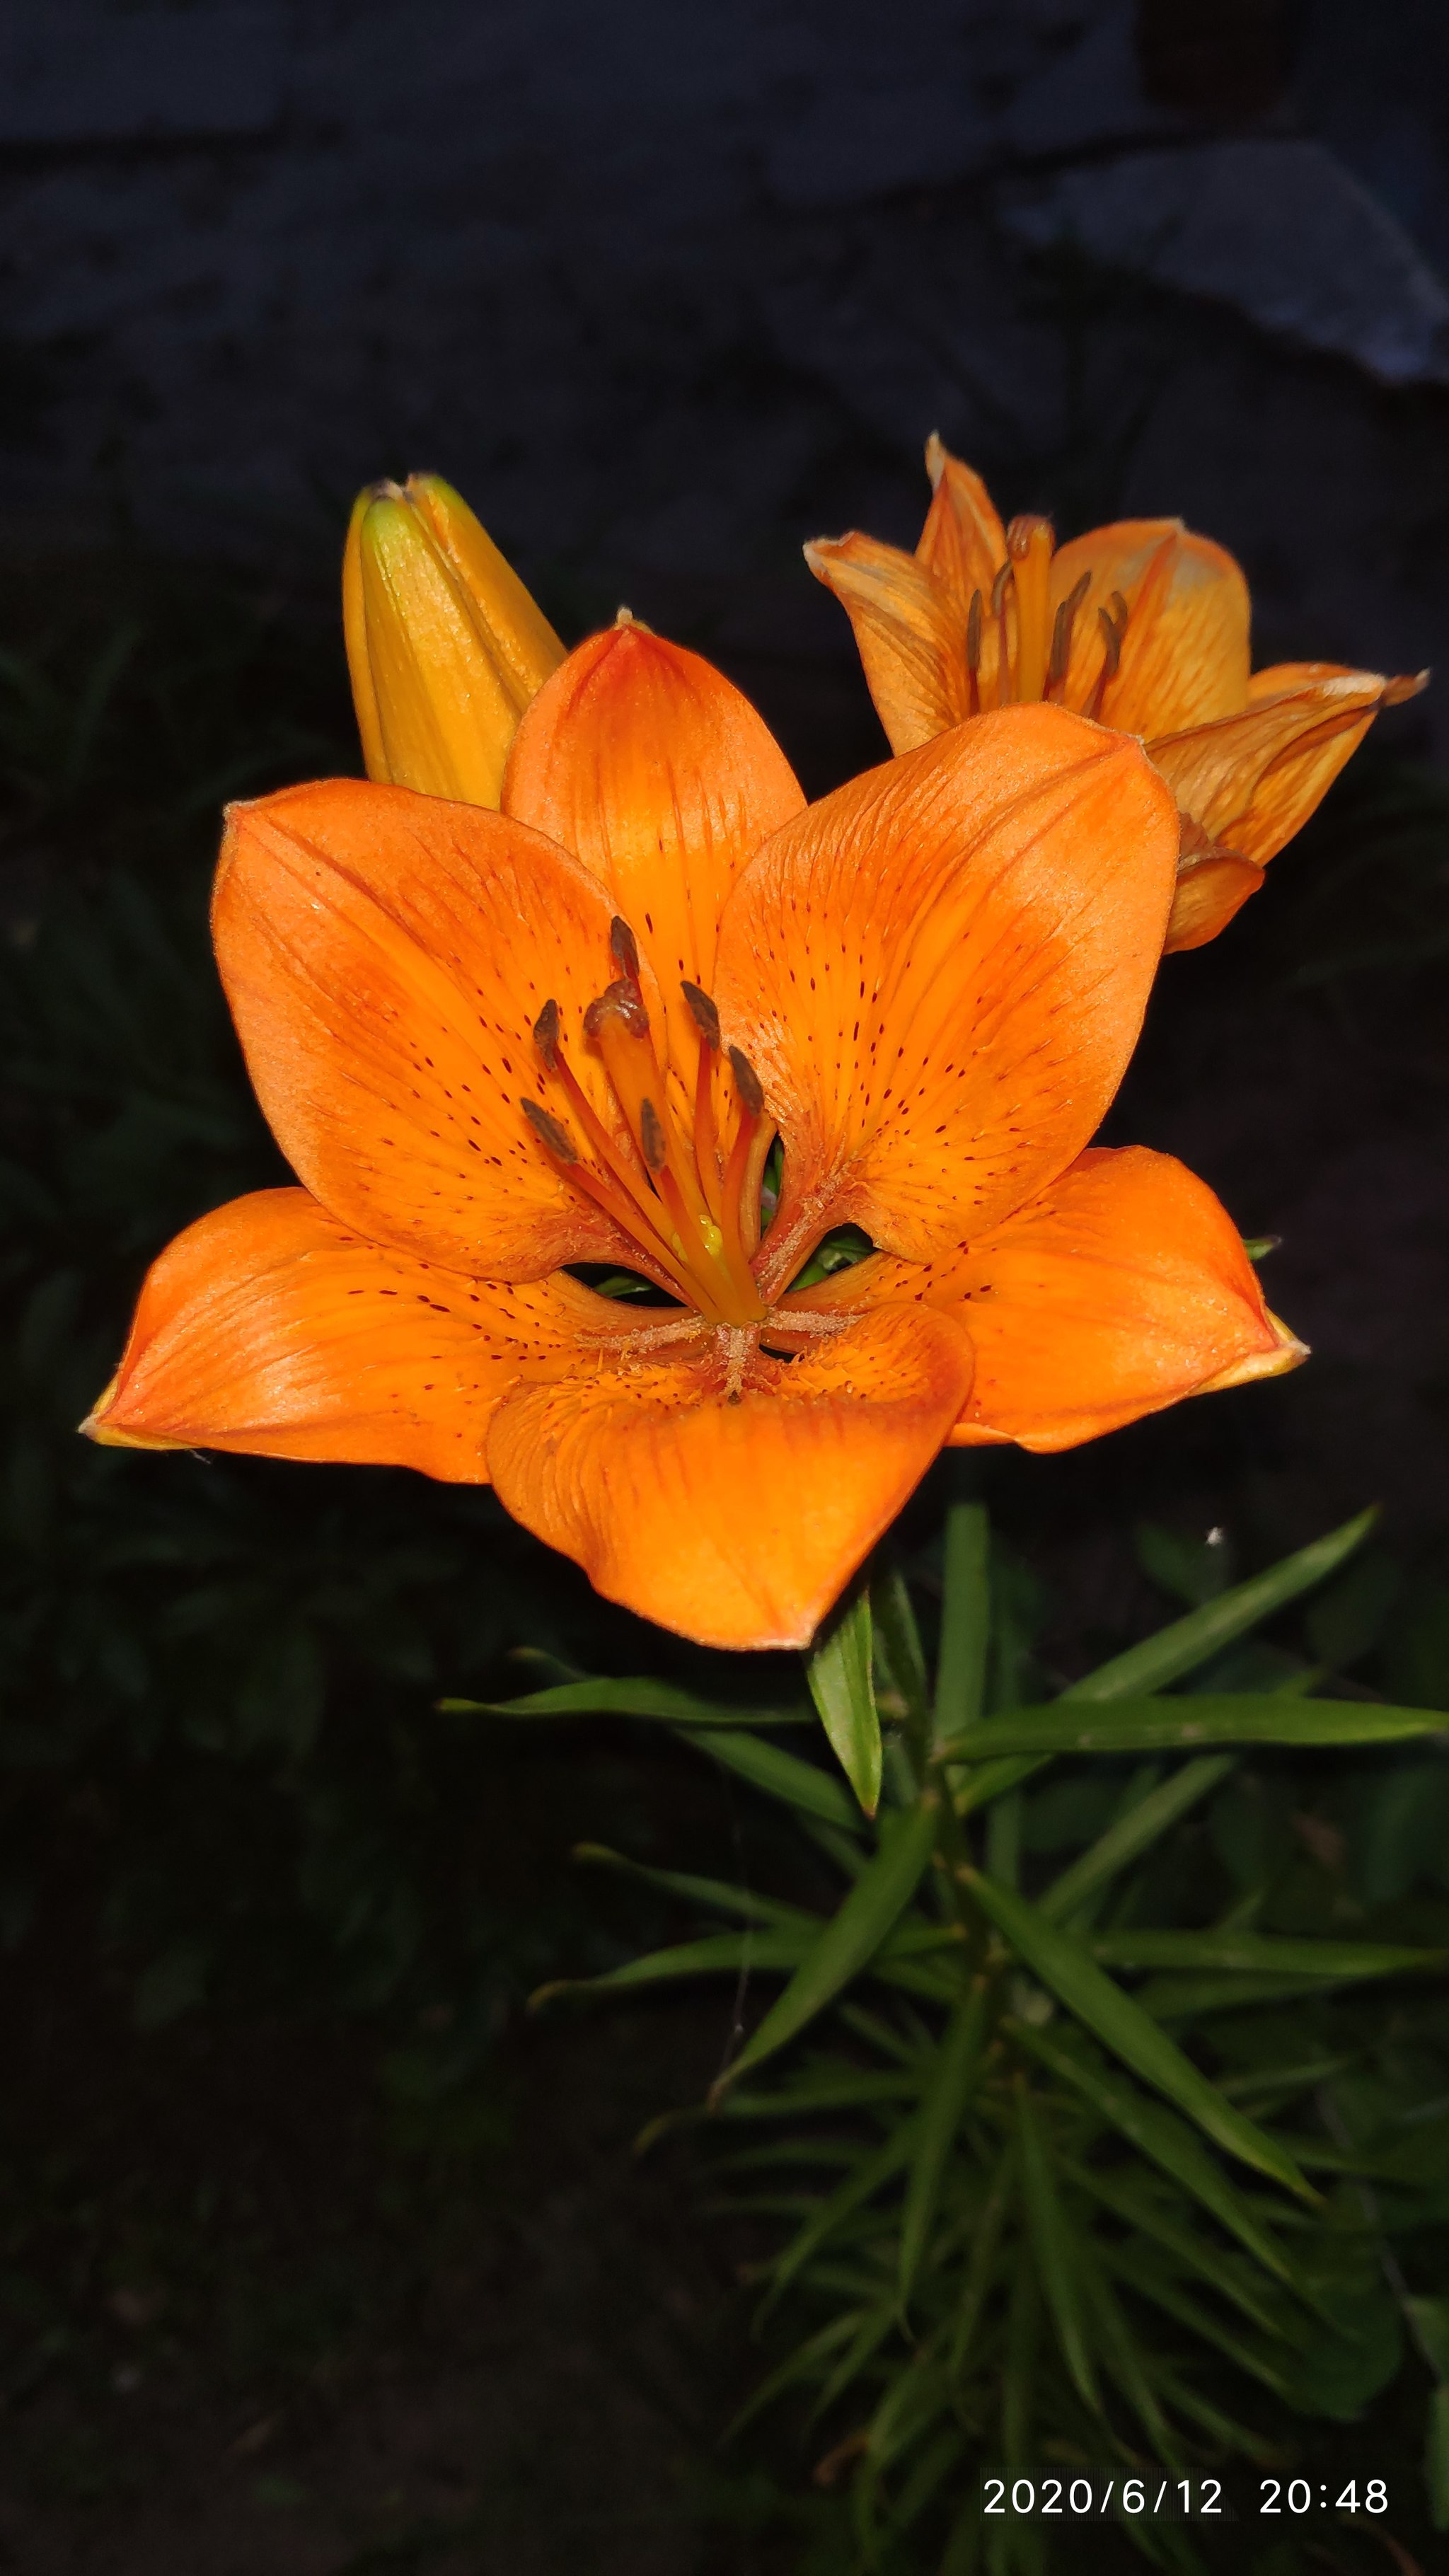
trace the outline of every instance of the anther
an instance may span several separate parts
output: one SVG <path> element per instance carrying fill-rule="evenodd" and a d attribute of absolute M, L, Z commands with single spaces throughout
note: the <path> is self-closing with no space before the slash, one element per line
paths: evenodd
<path fill-rule="evenodd" d="M 621 1021 L 629 1036 L 642 1037 L 648 1034 L 650 1023 L 638 984 L 630 977 L 613 981 L 601 995 L 589 1004 L 584 1016 L 584 1029 L 587 1036 L 595 1039 L 609 1019 Z"/>
<path fill-rule="evenodd" d="M 639 953 L 634 936 L 627 922 L 620 916 L 614 916 L 610 926 L 610 946 L 612 955 L 626 977 L 637 983 L 639 979 Z"/>
<path fill-rule="evenodd" d="M 580 1158 L 567 1128 L 541 1105 L 525 1097 L 520 1103 L 525 1118 L 547 1149 L 561 1162 L 573 1164 Z"/>
<path fill-rule="evenodd" d="M 764 1110 L 764 1094 L 758 1076 L 747 1058 L 737 1046 L 731 1045 L 727 1051 L 742 1105 L 750 1118 L 758 1118 Z"/>
<path fill-rule="evenodd" d="M 995 575 L 991 595 L 991 612 L 997 623 L 998 639 L 998 672 L 997 703 L 1001 708 L 1010 704 L 1013 696 L 1013 686 L 1006 601 L 1007 592 L 1013 583 L 1014 571 L 1010 556 Z"/>
<path fill-rule="evenodd" d="M 545 1004 L 533 1026 L 533 1037 L 545 1064 L 551 1073 L 557 1069 L 558 1051 L 559 1009 L 556 999 L 550 998 Z"/>
<path fill-rule="evenodd" d="M 1098 617 L 1103 639 L 1103 661 L 1084 713 L 1094 719 L 1099 717 L 1106 687 L 1119 667 L 1122 645 L 1129 618 L 1128 604 L 1119 591 L 1114 591 L 1107 606 L 1098 608 Z"/>
<path fill-rule="evenodd" d="M 1003 611 L 1006 588 L 1012 577 L 1012 565 L 1009 559 L 999 569 L 994 579 L 991 596 L 991 612 L 994 617 L 1000 617 Z"/>
<path fill-rule="evenodd" d="M 1060 603 L 1055 615 L 1046 687 L 1048 696 L 1064 684 L 1070 659 L 1075 619 L 1090 586 L 1090 573 L 1083 573 L 1069 594 Z"/>
<path fill-rule="evenodd" d="M 645 1096 L 641 1104 L 639 1115 L 640 1143 L 646 1165 L 652 1175 L 657 1176 L 663 1171 L 668 1159 L 668 1147 L 663 1124 L 652 1100 Z"/>
<path fill-rule="evenodd" d="M 681 989 L 692 1017 L 710 1052 L 718 1052 L 721 1042 L 721 1032 L 718 1011 L 711 998 L 697 986 L 688 980 L 682 980 Z"/>

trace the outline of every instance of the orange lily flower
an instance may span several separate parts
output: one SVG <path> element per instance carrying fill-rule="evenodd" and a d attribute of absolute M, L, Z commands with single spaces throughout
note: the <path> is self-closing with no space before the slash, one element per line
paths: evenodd
<path fill-rule="evenodd" d="M 1014 706 L 891 762 L 811 806 L 749 703 L 701 659 L 625 622 L 576 649 L 531 702 L 514 741 L 498 812 L 357 780 L 303 786 L 231 809 L 214 901 L 216 955 L 259 1098 L 301 1185 L 250 1195 L 194 1223 L 154 1264 L 119 1371 L 85 1426 L 99 1441 L 406 1465 L 447 1481 L 492 1482 L 512 1515 L 582 1565 L 602 1594 L 706 1644 L 802 1646 L 945 1442 L 1063 1448 L 1196 1393 L 1291 1368 L 1303 1349 L 1268 1313 L 1237 1233 L 1212 1193 L 1167 1156 L 1088 1148 L 1134 1047 L 1172 899 L 1178 833 L 1171 796 L 1136 744 L 1052 706 Z M 849 1225 L 876 1247 L 850 1269 L 821 1277 L 816 1248 Z M 592 1264 L 630 1273 L 655 1302 L 630 1304 L 589 1284 Z M 777 1134 L 784 1152 L 775 1207 L 761 1182 Z"/>
<path fill-rule="evenodd" d="M 1393 678 L 1317 661 L 1250 671 L 1248 586 L 1228 552 L 1173 520 L 1118 521 L 1056 547 L 1050 520 L 1028 515 L 1003 526 L 981 478 L 931 436 L 925 455 L 934 495 L 914 556 L 856 532 L 805 546 L 806 561 L 849 613 L 872 696 L 894 751 L 906 753 L 979 712 L 1005 704 L 1052 700 L 1140 738 L 1174 794 L 1182 822 L 1177 884 L 1165 947 L 1196 948 L 1216 936 L 1262 883 L 1265 866 L 1308 819 L 1380 710 L 1419 692 L 1429 675 Z"/>

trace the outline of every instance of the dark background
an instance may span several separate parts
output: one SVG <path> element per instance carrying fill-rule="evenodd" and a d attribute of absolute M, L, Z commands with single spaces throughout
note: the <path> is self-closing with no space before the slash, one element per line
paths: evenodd
<path fill-rule="evenodd" d="M 606 1964 L 658 1927 L 569 1871 L 581 1835 L 723 1865 L 764 1829 L 688 1761 L 599 1728 L 541 1742 L 432 1713 L 440 1691 L 517 1687 L 520 1642 L 627 1671 L 673 1651 L 593 1601 L 481 1497 L 392 1476 L 94 1454 L 70 1430 L 108 1372 L 144 1262 L 181 1222 L 271 1171 L 206 958 L 204 895 L 222 797 L 355 763 L 334 603 L 341 526 L 361 480 L 433 466 L 456 480 L 573 641 L 619 602 L 718 659 L 760 703 L 813 792 L 884 753 L 841 613 L 803 568 L 800 541 L 851 524 L 913 542 L 932 427 L 988 473 L 1003 509 L 1051 508 L 1064 535 L 1119 512 L 1178 512 L 1237 551 L 1254 587 L 1257 661 L 1304 654 L 1409 671 L 1449 653 L 1449 24 L 1432 0 L 1119 8 L 1076 0 L 778 0 L 536 0 L 533 6 L 58 1 L 0 24 L 0 785 L 0 1174 L 8 1327 L 0 1746 L 0 2563 L 44 2576 L 341 2576 L 344 2569 L 793 2569 L 841 2545 L 787 2448 L 719 2456 L 713 2435 L 756 2364 L 688 2155 L 634 2165 L 628 2140 L 651 2111 L 699 2092 L 728 2044 L 730 2000 L 528 2025 L 521 2000 L 541 1976 Z M 1387 1512 L 1363 1637 L 1403 1693 L 1449 1704 L 1445 1520 L 1449 854 L 1440 688 L 1396 715 L 1220 944 L 1167 966 L 1112 1133 L 1182 1152 L 1252 1233 L 1279 1233 L 1269 1293 L 1316 1354 L 1294 1381 L 1213 1401 L 1062 1461 L 991 1460 L 987 1492 L 1030 1579 L 1049 1674 L 1164 1614 L 1133 1533 L 1224 1526 L 1246 1567 L 1380 1498 Z"/>

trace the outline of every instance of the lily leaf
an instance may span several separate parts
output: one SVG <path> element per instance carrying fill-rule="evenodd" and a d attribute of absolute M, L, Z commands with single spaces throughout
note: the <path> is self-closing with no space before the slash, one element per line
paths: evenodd
<path fill-rule="evenodd" d="M 1196 2133 L 1174 2114 L 1114 2074 L 1090 2052 L 1047 2030 L 1022 2024 L 1015 2033 L 1019 2042 L 1056 2074 L 1075 2087 L 1127 2140 L 1200 2203 L 1274 2276 L 1291 2284 L 1292 2270 L 1280 2247 L 1204 2148 Z"/>
<path fill-rule="evenodd" d="M 640 1863 L 605 1846 L 582 1842 L 574 1847 L 572 1858 L 582 1864 L 605 1867 L 703 1908 L 731 1914 L 756 1923 L 786 1926 L 803 1924 L 813 1929 L 820 1919 L 805 1909 L 774 1900 L 738 1885 L 688 1873 L 658 1869 Z"/>
<path fill-rule="evenodd" d="M 852 1980 L 879 1951 L 912 1898 L 933 1854 L 936 1820 L 933 1804 L 926 1801 L 887 1822 L 879 1849 L 816 1940 L 785 1991 L 767 2013 L 736 2060 L 712 2090 L 712 2105 L 745 2073 L 786 2044 Z"/>
<path fill-rule="evenodd" d="M 1064 1697 L 1073 1701 L 1133 1697 L 1158 1690 L 1206 1663 L 1212 1656 L 1334 1572 L 1369 1535 L 1379 1516 L 1373 1507 L 1265 1571 L 1231 1587 L 1071 1685 Z"/>
<path fill-rule="evenodd" d="M 678 1726 L 770 1728 L 811 1724 L 810 1710 L 717 1706 L 669 1684 L 647 1676 L 629 1679 L 591 1678 L 559 1684 L 497 1704 L 451 1697 L 436 1703 L 441 1713 L 480 1714 L 516 1718 L 542 1718 L 587 1715 L 617 1715 L 665 1722 Z"/>
<path fill-rule="evenodd" d="M 1058 1999 L 1120 2059 L 1181 2109 L 1220 2147 L 1311 2202 L 1316 2196 L 1287 2151 L 1238 2111 L 1157 2026 L 1073 1941 L 1017 1894 L 975 1871 L 964 1873 L 973 1896 L 1013 1950 Z"/>
<path fill-rule="evenodd" d="M 982 1707 L 990 1629 L 989 1523 L 985 1507 L 977 1503 L 957 1503 L 948 1510 L 945 1533 L 942 1622 L 935 1703 L 935 1730 L 938 1737 L 978 1721 Z"/>
<path fill-rule="evenodd" d="M 1188 1763 L 1113 1822 L 1098 1840 L 1059 1876 L 1038 1901 L 1040 1911 L 1053 1921 L 1062 1922 L 1090 1894 L 1143 1854 L 1152 1843 L 1216 1785 L 1233 1766 L 1233 1756 L 1210 1756 Z"/>
<path fill-rule="evenodd" d="M 936 2213 L 948 2159 L 981 2062 L 986 2032 L 985 1987 L 979 1981 L 953 2014 L 940 2043 L 923 2101 L 918 2143 L 903 2207 L 899 2262 L 899 2296 L 902 2310 L 908 2307 Z"/>
<path fill-rule="evenodd" d="M 1002 1755 L 1107 1753 L 1182 1749 L 1217 1744 L 1275 1744 L 1289 1746 L 1346 1746 L 1402 1741 L 1449 1731 L 1446 1712 L 1378 1704 L 1242 1693 L 1123 1698 L 1097 1713 L 1067 1698 L 1013 1711 L 955 1735 L 938 1748 L 938 1758 L 948 1761 L 981 1760 Z"/>
<path fill-rule="evenodd" d="M 828 1738 L 866 1816 L 874 1816 L 880 1801 L 882 1766 L 880 1727 L 872 1680 L 872 1624 L 869 1592 L 863 1586 L 830 1624 L 805 1659 L 809 1687 Z"/>
<path fill-rule="evenodd" d="M 680 1731 L 683 1739 L 756 1788 L 825 1825 L 858 1834 L 863 1829 L 860 1811 L 836 1777 L 746 1730 L 707 1730 L 701 1727 Z"/>
<path fill-rule="evenodd" d="M 708 1974 L 796 1968 L 809 1951 L 814 1929 L 809 1920 L 798 1927 L 774 1926 L 706 1936 L 632 1959 L 615 1969 L 590 1978 L 554 1980 L 539 1987 L 527 1998 L 530 2012 L 564 1993 L 605 1993 Z"/>
<path fill-rule="evenodd" d="M 1101 2406 L 1078 2273 L 1075 2236 L 1062 2206 L 1046 2140 L 1029 2088 L 1022 2084 L 1017 2101 L 1022 2196 L 1039 2277 L 1068 2371 L 1086 2406 L 1099 2413 Z"/>
<path fill-rule="evenodd" d="M 1191 1932 L 1127 1928 L 1098 1934 L 1089 1944 L 1093 1956 L 1107 1965 L 1129 1969 L 1202 1970 L 1347 1980 L 1442 1969 L 1449 1957 L 1446 1951 L 1376 1943 L 1263 1936 L 1239 1930 Z"/>

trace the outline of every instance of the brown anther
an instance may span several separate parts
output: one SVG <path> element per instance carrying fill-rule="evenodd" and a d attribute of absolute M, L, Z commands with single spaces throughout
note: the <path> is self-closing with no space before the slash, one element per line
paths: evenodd
<path fill-rule="evenodd" d="M 641 1147 L 646 1165 L 651 1174 L 658 1175 L 664 1168 L 669 1157 L 664 1127 L 652 1100 L 646 1097 L 641 1103 L 639 1117 Z"/>
<path fill-rule="evenodd" d="M 1107 678 L 1114 676 L 1119 665 L 1123 634 L 1125 630 L 1125 616 L 1121 627 L 1116 623 L 1107 608 L 1099 608 L 1098 615 L 1102 633 L 1105 659 L 1103 675 Z M 1120 594 L 1113 594 L 1114 602 Z"/>
<path fill-rule="evenodd" d="M 762 1114 L 764 1107 L 764 1094 L 758 1076 L 747 1058 L 737 1046 L 731 1045 L 727 1051 L 742 1105 L 749 1116 L 755 1119 Z"/>
<path fill-rule="evenodd" d="M 992 616 L 1001 617 L 1007 586 L 1012 577 L 1012 565 L 1009 559 L 998 571 L 993 582 L 990 605 Z"/>
<path fill-rule="evenodd" d="M 559 1025 L 559 1008 L 556 999 L 550 998 L 545 1004 L 533 1027 L 534 1040 L 550 1073 L 556 1069 Z"/>
<path fill-rule="evenodd" d="M 580 1159 L 568 1130 L 560 1121 L 535 1101 L 525 1098 L 520 1104 L 525 1117 L 540 1140 L 556 1159 L 567 1164 L 575 1163 Z"/>
<path fill-rule="evenodd" d="M 1054 529 L 1051 520 L 1041 514 L 1020 514 L 1010 522 L 1006 531 L 1006 541 L 1009 557 L 1016 561 L 1024 560 L 1030 552 L 1040 532 L 1044 532 L 1050 545 L 1054 546 Z"/>
<path fill-rule="evenodd" d="M 637 983 L 639 979 L 639 953 L 633 933 L 626 921 L 620 916 L 614 916 L 610 926 L 610 944 L 611 952 L 623 975 Z"/>
<path fill-rule="evenodd" d="M 973 591 L 968 614 L 966 632 L 966 663 L 968 672 L 974 674 L 979 670 L 981 658 L 983 616 L 983 599 L 981 590 Z"/>
<path fill-rule="evenodd" d="M 632 978 L 614 980 L 588 1007 L 584 1016 L 584 1030 L 587 1037 L 596 1038 L 602 1026 L 611 1018 L 620 1021 L 630 1037 L 646 1036 L 651 1025 L 638 985 Z"/>
<path fill-rule="evenodd" d="M 1048 672 L 1048 690 L 1061 686 L 1065 679 L 1070 658 L 1073 630 L 1076 616 L 1090 586 L 1090 573 L 1083 573 L 1073 589 L 1059 605 L 1055 616 Z"/>
<path fill-rule="evenodd" d="M 711 998 L 697 986 L 688 980 L 682 980 L 681 989 L 690 1012 L 700 1033 L 711 1052 L 718 1052 L 721 1042 L 721 1032 L 718 1011 Z"/>

